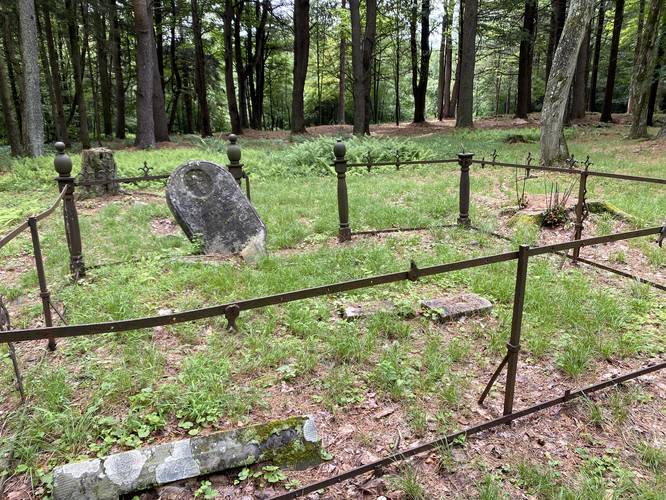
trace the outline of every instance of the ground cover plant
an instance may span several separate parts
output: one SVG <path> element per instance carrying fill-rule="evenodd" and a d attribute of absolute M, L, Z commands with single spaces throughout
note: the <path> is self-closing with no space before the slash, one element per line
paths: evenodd
<path fill-rule="evenodd" d="M 22 405 L 13 388 L 13 373 L 3 345 L 0 373 L 0 457 L 10 454 L 5 492 L 49 496 L 52 467 L 74 460 L 296 414 L 314 414 L 323 437 L 327 460 L 319 469 L 302 472 L 262 467 L 215 476 L 190 487 L 192 498 L 260 496 L 333 474 L 434 436 L 501 414 L 501 383 L 482 408 L 474 401 L 505 351 L 510 324 L 516 263 L 511 262 L 242 313 L 238 332 L 228 332 L 221 318 L 154 329 L 60 340 L 57 352 L 48 354 L 42 341 L 17 345 L 29 399 Z M 472 219 L 477 226 L 509 235 L 509 242 L 475 231 L 436 228 L 457 218 L 458 170 L 454 165 L 359 170 L 349 176 L 350 220 L 354 230 L 400 226 L 432 226 L 432 230 L 355 238 L 350 244 L 338 245 L 335 179 L 330 168 L 332 136 L 290 142 L 281 138 L 242 139 L 243 159 L 252 181 L 253 202 L 268 227 L 269 256 L 252 267 L 238 260 L 202 257 L 174 223 L 159 184 L 126 187 L 122 196 L 78 201 L 88 276 L 76 285 L 68 279 L 68 258 L 61 217 L 52 217 L 40 225 L 51 293 L 70 324 L 122 319 L 187 309 L 405 269 L 412 258 L 422 266 L 503 252 L 521 243 L 543 243 L 568 239 L 574 229 L 571 220 L 558 229 L 541 229 L 523 221 L 511 223 L 502 209 L 516 204 L 514 171 L 472 167 Z M 666 437 L 664 433 L 666 385 L 660 373 L 598 395 L 390 468 L 380 477 L 360 479 L 334 488 L 328 494 L 355 498 L 364 495 L 416 498 L 459 496 L 494 498 L 528 495 L 538 498 L 660 498 L 666 488 Z M 537 257 L 530 262 L 516 406 L 524 407 L 664 356 L 665 294 L 641 284 L 586 268 L 564 265 L 558 257 Z M 395 159 L 452 157 L 463 148 L 488 159 L 496 148 L 501 161 L 522 161 L 537 149 L 537 129 L 507 129 L 348 140 L 349 157 L 355 161 Z M 665 149 L 657 143 L 624 140 L 625 127 L 611 128 L 580 127 L 567 132 L 573 154 L 583 160 L 589 153 L 594 169 L 664 178 Z M 584 235 L 662 224 L 666 201 L 661 187 L 594 178 L 588 183 L 589 198 L 603 200 L 632 216 L 631 222 L 591 213 Z M 8 162 L 0 176 L 1 234 L 29 214 L 49 205 L 55 194 L 51 156 Z M 41 326 L 40 303 L 28 238 L 22 237 L 1 250 L 0 294 L 5 298 L 15 327 Z M 122 175 L 135 175 L 145 160 L 157 172 L 168 172 L 184 161 L 200 157 L 225 164 L 224 137 L 147 151 L 120 150 L 115 155 Z M 666 252 L 647 239 L 607 245 L 586 253 L 655 281 L 666 282 Z M 440 325 L 420 312 L 419 300 L 457 291 L 474 291 L 495 303 L 493 314 Z M 342 321 L 338 313 L 343 304 L 387 299 L 399 304 L 398 310 L 351 322 Z M 543 196 L 545 174 L 526 183 L 526 197 Z M 525 141 L 506 141 L 520 134 Z"/>

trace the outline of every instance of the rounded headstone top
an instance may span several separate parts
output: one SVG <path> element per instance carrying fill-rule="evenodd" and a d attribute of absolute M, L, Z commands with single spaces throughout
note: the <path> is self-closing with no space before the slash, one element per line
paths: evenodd
<path fill-rule="evenodd" d="M 228 137 L 230 143 L 227 149 L 227 156 L 229 160 L 232 164 L 236 164 L 240 162 L 241 156 L 241 147 L 237 144 L 238 138 L 235 134 L 230 134 Z"/>
<path fill-rule="evenodd" d="M 336 158 L 337 159 L 342 159 L 345 157 L 346 153 L 346 147 L 344 143 L 343 144 L 342 139 L 337 139 L 336 143 L 334 146 L 333 151 Z"/>
<path fill-rule="evenodd" d="M 56 171 L 60 176 L 65 177 L 70 176 L 73 166 L 71 158 L 65 153 L 65 144 L 62 142 L 56 142 L 55 145 L 56 151 L 56 155 L 54 159 L 54 167 Z"/>

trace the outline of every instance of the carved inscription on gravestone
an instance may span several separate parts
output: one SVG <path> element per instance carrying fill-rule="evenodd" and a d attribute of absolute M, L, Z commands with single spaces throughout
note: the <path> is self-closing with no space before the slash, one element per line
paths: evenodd
<path fill-rule="evenodd" d="M 169 179 L 166 194 L 167 202 L 174 216 L 190 240 L 198 239 L 202 244 L 204 253 L 226 255 L 239 254 L 250 261 L 265 253 L 266 228 L 256 211 L 229 172 L 219 165 L 205 161 L 191 161 L 177 168 Z"/>

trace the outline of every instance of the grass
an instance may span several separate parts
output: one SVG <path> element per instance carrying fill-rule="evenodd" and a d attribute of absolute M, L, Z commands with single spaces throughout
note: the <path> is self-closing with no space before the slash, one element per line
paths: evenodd
<path fill-rule="evenodd" d="M 237 333 L 228 333 L 222 319 L 210 319 L 153 330 L 66 339 L 54 356 L 45 356 L 34 346 L 18 346 L 29 401 L 20 407 L 12 388 L 12 367 L 3 356 L 0 373 L 1 393 L 7 404 L 0 449 L 13 449 L 15 467 L 47 485 L 50 468 L 77 458 L 137 447 L 157 439 L 194 434 L 249 422 L 279 400 L 281 383 L 302 388 L 302 398 L 343 418 L 357 410 L 373 393 L 381 403 L 399 405 L 406 424 L 416 436 L 427 435 L 432 421 L 441 432 L 457 425 L 454 416 L 470 404 L 474 370 L 496 363 L 504 353 L 510 327 L 516 263 L 510 262 L 298 302 L 242 313 Z M 180 258 L 197 250 L 183 235 L 162 236 L 151 231 L 151 221 L 171 218 L 158 184 L 138 189 L 158 196 L 78 203 L 87 265 L 121 262 L 92 269 L 84 282 L 76 286 L 68 280 L 68 255 L 60 216 L 40 222 L 49 286 L 71 325 L 157 314 L 161 308 L 175 311 L 407 269 L 412 258 L 422 266 L 511 250 L 519 242 L 535 242 L 539 232 L 532 226 L 513 227 L 513 242 L 503 242 L 478 232 L 452 229 L 356 240 L 352 245 L 335 245 L 337 218 L 335 180 L 328 165 L 333 140 L 324 138 L 294 144 L 278 141 L 243 141 L 243 159 L 252 178 L 253 203 L 267 224 L 269 255 L 253 267 L 226 260 L 211 264 Z M 665 350 L 661 329 L 666 312 L 664 297 L 645 287 L 630 285 L 618 290 L 599 282 L 595 274 L 584 268 L 559 270 L 559 259 L 544 257 L 530 261 L 524 323 L 523 354 L 531 363 L 552 365 L 574 383 L 605 360 L 649 356 Z M 354 230 L 396 226 L 429 226 L 456 222 L 458 181 L 455 166 L 360 170 L 349 177 L 351 219 Z M 505 136 L 517 132 L 533 138 L 534 131 L 484 130 L 424 138 L 353 140 L 347 145 L 351 160 L 392 158 L 398 148 L 402 158 L 454 156 L 461 146 L 487 158 L 496 147 L 503 161 L 521 161 L 536 144 L 505 144 Z M 49 158 L 15 161 L 0 179 L 0 202 L 8 208 L 0 219 L 0 232 L 52 201 L 55 192 Z M 639 155 L 627 153 L 638 145 L 620 139 L 621 130 L 579 129 L 569 143 L 577 157 L 590 153 L 597 169 L 659 177 L 666 154 Z M 11 301 L 14 327 L 36 326 L 40 319 L 36 274 L 29 269 L 30 240 L 21 237 L 2 249 L 3 267 L 18 270 L 0 284 L 0 293 Z M 414 314 L 422 297 L 464 290 L 480 293 L 496 305 L 488 319 L 462 322 L 452 331 Z M 608 200 L 647 225 L 660 223 L 666 208 L 666 199 L 655 186 L 637 185 L 630 191 L 625 184 L 594 178 L 588 183 L 592 196 Z M 203 157 L 226 164 L 223 145 L 219 140 L 188 147 L 140 152 L 121 151 L 115 155 L 122 175 L 135 174 L 144 160 L 158 171 L 169 171 L 184 160 Z M 473 220 L 488 229 L 497 229 L 500 219 L 476 194 L 512 204 L 513 172 L 487 167 L 483 174 L 472 171 Z M 341 303 L 388 300 L 400 305 L 397 314 L 379 313 L 355 322 L 344 322 L 335 315 Z M 620 426 L 639 396 L 613 393 L 607 408 L 589 418 L 602 427 L 610 419 Z M 666 252 L 644 240 L 630 245 L 645 255 L 649 271 L 664 270 Z M 501 479 L 491 473 L 476 485 L 480 498 L 501 498 Z M 639 447 L 640 460 L 655 476 L 663 465 L 662 454 Z M 401 487 L 414 499 L 424 496 L 410 468 L 400 474 Z M 555 486 L 535 484 L 534 473 L 520 472 L 525 491 L 554 491 Z M 597 217 L 597 232 L 612 231 L 612 221 Z M 527 185 L 528 193 L 543 194 L 541 180 Z M 599 491 L 582 479 L 576 493 Z"/>

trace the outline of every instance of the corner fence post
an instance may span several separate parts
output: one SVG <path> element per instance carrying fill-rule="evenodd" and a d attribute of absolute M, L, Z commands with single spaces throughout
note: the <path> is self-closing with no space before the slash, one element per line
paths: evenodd
<path fill-rule="evenodd" d="M 457 222 L 460 226 L 467 228 L 471 227 L 471 221 L 469 215 L 470 193 L 470 179 L 469 175 L 474 153 L 458 153 L 458 162 L 460 166 L 459 202 L 459 216 Z"/>
<path fill-rule="evenodd" d="M 347 187 L 346 181 L 347 161 L 345 157 L 346 153 L 346 147 L 342 140 L 338 139 L 333 149 L 335 157 L 334 165 L 337 176 L 337 198 L 339 218 L 339 229 L 338 240 L 341 242 L 350 241 L 352 237 L 349 222 L 349 213 Z"/>
<path fill-rule="evenodd" d="M 229 164 L 227 166 L 228 170 L 232 175 L 240 187 L 242 187 L 242 180 L 246 178 L 246 194 L 249 201 L 250 197 L 249 180 L 246 173 L 244 172 L 243 165 L 240 161 L 241 159 L 241 148 L 238 142 L 238 137 L 234 134 L 230 134 L 228 137 L 230 143 L 227 147 L 227 156 L 229 160 Z"/>
<path fill-rule="evenodd" d="M 513 412 L 513 408 L 520 343 L 524 302 L 528 267 L 529 251 L 529 245 L 520 245 L 518 255 L 513 311 L 511 329 L 510 339 L 507 345 L 507 374 L 505 390 L 504 410 L 503 414 L 508 415 Z"/>
<path fill-rule="evenodd" d="M 575 211 L 576 217 L 574 235 L 573 240 L 580 240 L 582 236 L 583 226 L 585 216 L 586 204 L 586 200 L 588 171 L 586 166 L 585 170 L 582 171 L 580 175 L 578 198 Z M 573 248 L 573 262 L 577 264 L 580 252 L 580 247 Z"/>
<path fill-rule="evenodd" d="M 37 225 L 37 219 L 31 216 L 28 220 L 32 240 L 33 252 L 35 262 L 35 266 L 37 273 L 44 318 L 45 327 L 52 327 L 53 325 L 51 310 L 50 292 L 48 290 L 38 230 Z M 54 337 L 50 337 L 48 341 L 48 349 L 55 352 L 56 346 L 56 342 Z"/>
<path fill-rule="evenodd" d="M 63 198 L 63 212 L 67 242 L 70 255 L 70 271 L 72 276 L 75 280 L 85 276 L 85 267 L 82 250 L 81 236 L 77 211 L 74 197 L 75 185 L 75 179 L 71 176 L 72 166 L 71 158 L 65 152 L 65 143 L 58 142 L 54 145 L 57 151 L 54 161 L 54 167 L 59 176 L 55 178 L 58 184 L 60 192 L 67 187 L 67 191 Z"/>

